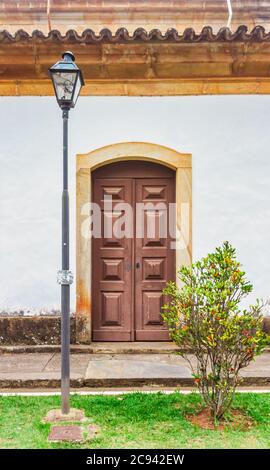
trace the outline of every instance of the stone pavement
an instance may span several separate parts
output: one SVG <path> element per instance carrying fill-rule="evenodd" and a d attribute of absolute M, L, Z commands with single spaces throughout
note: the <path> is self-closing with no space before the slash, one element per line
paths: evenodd
<path fill-rule="evenodd" d="M 108 353 L 109 347 L 104 348 L 104 352 L 95 353 L 83 352 L 71 352 L 71 388 L 98 387 L 108 388 L 113 387 L 143 387 L 147 386 L 176 387 L 189 387 L 193 385 L 193 380 L 186 362 L 173 351 L 168 352 L 163 345 L 163 352 L 141 353 L 136 352 Z M 32 352 L 14 353 L 2 351 L 0 355 L 0 389 L 25 388 L 54 388 L 60 386 L 60 352 Z M 244 386 L 270 386 L 270 352 L 266 352 L 253 362 L 242 373 Z"/>

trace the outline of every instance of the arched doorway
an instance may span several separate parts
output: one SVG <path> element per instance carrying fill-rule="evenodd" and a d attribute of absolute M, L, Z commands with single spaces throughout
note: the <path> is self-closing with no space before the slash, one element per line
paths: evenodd
<path fill-rule="evenodd" d="M 77 155 L 76 183 L 76 340 L 80 343 L 90 343 L 92 339 L 93 321 L 94 312 L 93 301 L 92 270 L 95 254 L 92 250 L 92 239 L 89 231 L 90 209 L 93 194 L 92 181 L 92 174 L 98 169 L 104 168 L 108 165 L 118 162 L 125 162 L 130 165 L 135 161 L 155 163 L 172 170 L 175 175 L 176 221 L 177 241 L 175 248 L 176 267 L 190 264 L 192 255 L 192 154 L 182 153 L 167 147 L 155 144 L 143 142 L 125 142 L 109 145 L 84 154 Z"/>
<path fill-rule="evenodd" d="M 99 209 L 92 223 L 97 225 L 97 230 L 93 226 L 92 251 L 93 255 L 92 270 L 92 340 L 97 341 L 165 341 L 169 339 L 167 328 L 162 321 L 161 312 L 165 300 L 163 290 L 168 280 L 175 280 L 175 250 L 173 244 L 173 235 L 170 231 L 169 216 L 174 217 L 175 193 L 175 171 L 161 164 L 142 161 L 123 161 L 106 165 L 92 172 L 92 199 Z"/>

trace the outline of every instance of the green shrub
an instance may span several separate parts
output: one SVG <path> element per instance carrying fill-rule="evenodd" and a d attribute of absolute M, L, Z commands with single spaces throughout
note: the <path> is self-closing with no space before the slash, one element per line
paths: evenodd
<path fill-rule="evenodd" d="M 262 330 L 262 304 L 258 301 L 247 309 L 241 310 L 240 303 L 252 290 L 252 285 L 247 280 L 240 264 L 236 259 L 235 250 L 228 242 L 224 242 L 222 246 L 189 267 L 181 267 L 178 272 L 181 289 L 173 282 L 169 282 L 164 292 L 168 297 L 169 301 L 163 308 L 163 317 L 168 326 L 171 338 L 181 349 L 181 355 L 188 361 L 196 383 L 205 403 L 211 410 L 214 419 L 220 419 L 231 405 L 236 387 L 240 381 L 239 373 L 241 369 L 247 366 L 254 357 L 262 352 L 268 340 L 267 336 Z M 195 361 L 189 360 L 191 350 L 195 357 Z"/>

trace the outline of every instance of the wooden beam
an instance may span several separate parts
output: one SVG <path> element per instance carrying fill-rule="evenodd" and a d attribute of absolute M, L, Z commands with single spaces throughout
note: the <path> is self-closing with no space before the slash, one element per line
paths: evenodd
<path fill-rule="evenodd" d="M 173 96 L 196 95 L 242 94 L 270 94 L 270 77 L 268 78 L 251 78 L 199 79 L 165 79 L 137 80 L 87 80 L 86 85 L 82 90 L 82 96 Z M 53 96 L 54 94 L 50 80 L 0 80 L 0 96 Z"/>

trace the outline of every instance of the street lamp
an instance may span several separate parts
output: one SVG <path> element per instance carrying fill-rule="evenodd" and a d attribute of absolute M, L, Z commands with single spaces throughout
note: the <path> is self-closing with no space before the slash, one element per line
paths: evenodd
<path fill-rule="evenodd" d="M 68 125 L 69 109 L 74 108 L 81 89 L 84 84 L 82 73 L 75 63 L 75 57 L 71 52 L 67 51 L 62 54 L 62 59 L 50 68 L 49 71 L 53 84 L 56 97 L 58 104 L 62 110 L 63 126 L 63 181 L 62 204 L 62 270 L 58 271 L 57 281 L 61 286 L 61 410 L 62 414 L 69 414 L 70 408 L 69 398 L 70 378 L 70 286 L 73 281 L 73 276 L 69 268 L 69 204 L 68 181 Z"/>

